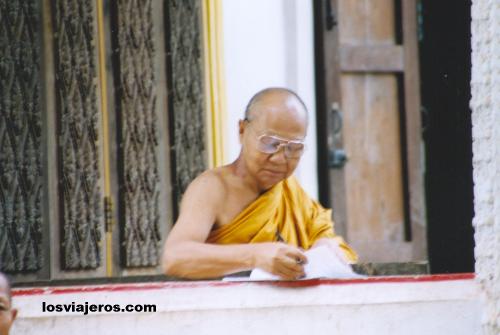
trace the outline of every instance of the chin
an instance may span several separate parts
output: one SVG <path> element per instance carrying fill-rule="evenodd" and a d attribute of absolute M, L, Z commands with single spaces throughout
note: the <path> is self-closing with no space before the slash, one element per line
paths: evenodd
<path fill-rule="evenodd" d="M 280 177 L 266 177 L 261 179 L 260 184 L 261 184 L 263 189 L 269 189 L 280 182 L 286 178 L 284 175 Z"/>

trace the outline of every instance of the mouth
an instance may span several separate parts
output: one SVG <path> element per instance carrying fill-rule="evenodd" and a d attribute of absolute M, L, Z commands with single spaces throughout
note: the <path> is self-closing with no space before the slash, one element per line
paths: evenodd
<path fill-rule="evenodd" d="M 285 174 L 285 172 L 283 171 L 277 171 L 265 169 L 264 172 L 273 176 L 280 176 Z"/>

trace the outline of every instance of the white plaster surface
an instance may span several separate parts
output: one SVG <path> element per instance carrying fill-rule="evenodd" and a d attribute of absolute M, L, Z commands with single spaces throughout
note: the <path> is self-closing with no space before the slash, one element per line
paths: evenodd
<path fill-rule="evenodd" d="M 238 155 L 240 148 L 237 129 L 238 120 L 243 118 L 245 107 L 252 96 L 263 88 L 274 86 L 286 87 L 297 92 L 305 102 L 310 112 L 310 119 L 306 144 L 307 148 L 295 173 L 304 188 L 313 198 L 317 198 L 318 192 L 316 138 L 314 64 L 313 23 L 312 0 L 223 0 L 223 34 L 228 116 L 226 122 L 225 143 L 225 163 L 232 162 Z"/>
<path fill-rule="evenodd" d="M 485 308 L 485 312 L 482 318 L 484 334 L 493 335 L 500 335 L 500 0 L 473 0 L 472 11 L 472 78 L 471 82 L 472 98 L 471 102 L 473 131 L 473 167 L 475 216 L 473 220 L 476 246 L 475 251 L 477 279 L 480 284 Z"/>
<path fill-rule="evenodd" d="M 34 295 L 14 296 L 14 305 L 21 311 L 14 327 L 11 334 L 75 334 L 118 334 L 122 335 L 137 334 L 232 334 L 390 334 L 437 334 L 472 335 L 480 333 L 480 314 L 477 284 L 473 279 L 434 282 L 378 283 L 332 284 L 306 287 L 281 287 L 276 285 L 248 283 L 179 283 L 153 289 L 135 289 L 124 291 L 79 292 L 54 294 L 49 292 Z M 157 313 L 98 313 L 87 315 L 64 313 L 42 313 L 41 304 L 85 303 L 104 304 L 157 304 Z"/>

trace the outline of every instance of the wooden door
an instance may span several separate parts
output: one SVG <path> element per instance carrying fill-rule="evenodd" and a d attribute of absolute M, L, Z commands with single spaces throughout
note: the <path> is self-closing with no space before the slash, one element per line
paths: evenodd
<path fill-rule="evenodd" d="M 316 8 L 317 42 L 323 45 L 316 50 L 324 55 L 316 60 L 324 63 L 324 78 L 323 82 L 324 98 L 318 100 L 318 116 L 324 113 L 326 142 L 329 151 L 328 170 L 330 205 L 333 209 L 337 232 L 345 236 L 360 255 L 361 261 L 382 262 L 407 261 L 425 259 L 425 233 L 424 225 L 422 173 L 420 153 L 420 122 L 418 80 L 418 56 L 416 46 L 416 1 L 372 0 L 325 0 Z"/>

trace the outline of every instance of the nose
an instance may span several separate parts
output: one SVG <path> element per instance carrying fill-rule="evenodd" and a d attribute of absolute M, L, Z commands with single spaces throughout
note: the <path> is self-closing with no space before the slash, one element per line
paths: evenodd
<path fill-rule="evenodd" d="M 278 151 L 271 155 L 270 159 L 272 162 L 282 164 L 287 163 L 287 159 L 285 155 L 285 146 L 281 145 L 280 146 L 278 149 Z"/>

